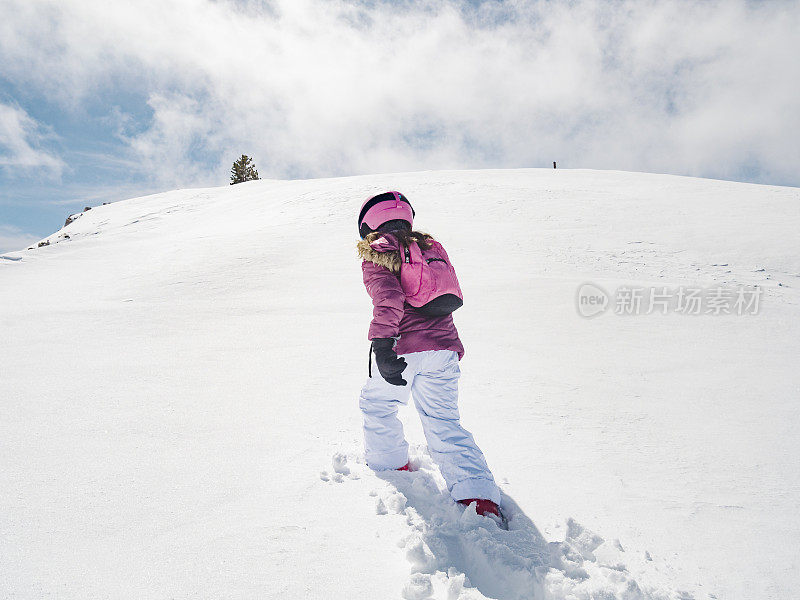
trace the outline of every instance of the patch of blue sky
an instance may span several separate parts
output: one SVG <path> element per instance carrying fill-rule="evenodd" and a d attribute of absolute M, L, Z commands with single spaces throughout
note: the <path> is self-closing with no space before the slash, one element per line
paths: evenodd
<path fill-rule="evenodd" d="M 121 135 L 131 136 L 143 131 L 152 118 L 152 112 L 143 94 L 125 89 L 104 90 L 69 107 L 50 101 L 46 96 L 29 94 L 6 79 L 0 79 L 0 102 L 21 108 L 35 121 L 45 126 L 47 133 L 39 143 L 40 148 L 61 158 L 67 166 L 60 176 L 17 167 L 0 170 L 0 224 L 12 226 L 42 237 L 61 227 L 67 214 L 81 210 L 88 203 L 118 200 L 132 193 L 153 191 L 141 169 L 128 156 L 127 146 Z"/>

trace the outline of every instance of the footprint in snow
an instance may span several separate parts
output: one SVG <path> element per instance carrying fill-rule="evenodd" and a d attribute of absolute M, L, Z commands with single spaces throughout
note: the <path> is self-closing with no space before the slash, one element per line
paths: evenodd
<path fill-rule="evenodd" d="M 335 453 L 332 458 L 332 462 L 333 470 L 337 473 L 344 475 L 349 475 L 351 472 L 347 464 L 347 456 L 342 453 Z"/>
<path fill-rule="evenodd" d="M 331 474 L 326 470 L 320 471 L 320 479 L 325 482 L 329 482 L 332 481 L 338 483 L 344 482 L 345 478 L 352 479 L 359 479 L 360 475 L 352 471 L 348 466 L 348 458 L 346 454 L 340 453 L 335 453 L 332 458 L 332 467 L 333 473 Z"/>
<path fill-rule="evenodd" d="M 474 505 L 466 508 L 452 502 L 441 475 L 423 445 L 414 449 L 416 456 L 411 459 L 419 468 L 410 472 L 371 472 L 361 459 L 348 466 L 348 456 L 340 453 L 333 455 L 334 480 L 347 474 L 377 477 L 388 484 L 379 491 L 371 490 L 370 495 L 376 497 L 375 513 L 384 519 L 395 515 L 404 517 L 410 533 L 398 542 L 411 566 L 411 574 L 400 595 L 408 600 L 420 599 L 475 600 L 490 598 L 499 600 L 599 598 L 606 600 L 688 600 L 694 597 L 683 592 L 646 584 L 633 578 L 625 563 L 625 551 L 619 540 L 606 541 L 572 519 L 568 519 L 566 536 L 564 542 L 548 542 L 535 525 L 510 496 L 504 493 L 501 505 L 509 519 L 509 531 L 501 530 L 493 520 L 476 515 Z"/>

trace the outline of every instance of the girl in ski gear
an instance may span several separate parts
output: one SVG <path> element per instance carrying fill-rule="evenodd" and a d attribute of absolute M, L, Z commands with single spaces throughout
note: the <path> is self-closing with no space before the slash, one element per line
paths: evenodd
<path fill-rule="evenodd" d="M 469 432 L 461 426 L 457 403 L 458 397 L 459 360 L 465 353 L 450 313 L 462 305 L 462 296 L 455 273 L 444 249 L 432 236 L 413 231 L 414 211 L 409 201 L 400 192 L 392 191 L 373 196 L 362 205 L 358 220 L 359 235 L 358 251 L 362 262 L 363 280 L 373 304 L 373 316 L 367 336 L 372 343 L 370 355 L 370 375 L 361 392 L 359 405 L 363 416 L 366 461 L 373 470 L 408 469 L 408 446 L 396 411 L 412 397 L 419 414 L 431 456 L 439 467 L 454 500 L 466 504 L 475 503 L 478 514 L 499 514 L 500 493 L 483 455 Z M 374 353 L 377 374 L 371 369 Z"/>

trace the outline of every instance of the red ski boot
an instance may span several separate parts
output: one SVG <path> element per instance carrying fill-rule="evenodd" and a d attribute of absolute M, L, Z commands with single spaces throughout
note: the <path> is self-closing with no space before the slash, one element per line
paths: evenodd
<path fill-rule="evenodd" d="M 411 471 L 410 467 L 410 463 L 407 463 L 407 464 L 403 466 L 396 469 L 398 471 Z"/>
<path fill-rule="evenodd" d="M 490 500 L 486 499 L 481 499 L 473 498 L 471 499 L 463 499 L 458 501 L 458 502 L 467 506 L 474 502 L 476 503 L 476 514 L 483 516 L 487 516 L 491 514 L 496 516 L 502 518 L 497 504 Z"/>

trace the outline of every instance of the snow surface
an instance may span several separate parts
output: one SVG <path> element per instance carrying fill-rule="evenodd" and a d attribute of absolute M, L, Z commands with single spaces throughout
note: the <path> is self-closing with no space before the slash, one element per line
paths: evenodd
<path fill-rule="evenodd" d="M 719 598 L 782 599 L 796 597 L 800 564 L 800 384 L 799 365 L 800 189 L 657 175 L 581 170 L 513 170 L 432 172 L 302 181 L 260 181 L 219 188 L 174 191 L 93 208 L 50 239 L 50 246 L 0 256 L 0 598 L 225 598 L 656 599 Z M 398 188 L 414 202 L 418 227 L 443 241 L 459 273 L 466 303 L 454 316 L 468 353 L 462 362 L 461 413 L 496 474 L 511 521 L 509 531 L 450 502 L 429 456 L 413 409 L 403 411 L 416 472 L 373 474 L 363 463 L 357 396 L 366 375 L 369 304 L 355 252 L 355 214 L 367 193 Z M 612 290 L 620 285 L 760 285 L 764 291 L 758 315 L 660 315 L 579 317 L 575 292 L 584 281 Z"/>

